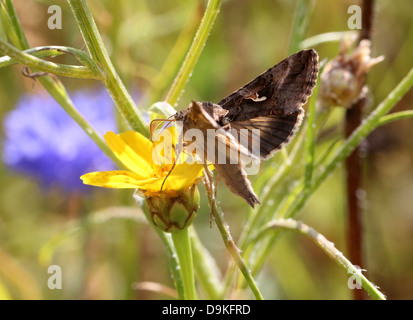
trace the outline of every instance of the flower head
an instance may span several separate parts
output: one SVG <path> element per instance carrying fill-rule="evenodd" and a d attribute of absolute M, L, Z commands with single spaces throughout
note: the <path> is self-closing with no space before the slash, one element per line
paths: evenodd
<path fill-rule="evenodd" d="M 129 131 L 118 134 L 109 131 L 104 137 L 109 147 L 115 155 L 130 171 L 122 170 L 98 172 L 94 172 L 83 175 L 81 178 L 85 184 L 109 188 L 128 188 L 137 189 L 145 196 L 161 193 L 166 193 L 175 194 L 183 191 L 195 183 L 194 182 L 202 173 L 204 167 L 200 164 L 190 164 L 181 161 L 176 163 L 172 171 L 171 170 L 175 161 L 175 157 L 173 143 L 168 148 L 168 144 L 165 140 L 173 141 L 175 136 L 174 132 L 174 128 L 165 131 L 171 133 L 164 136 L 164 144 L 151 141 L 139 133 L 134 131 Z"/>
<path fill-rule="evenodd" d="M 196 181 L 202 174 L 204 168 L 202 164 L 190 164 L 184 161 L 177 161 L 174 150 L 175 128 L 169 128 L 163 131 L 163 140 L 153 142 L 137 132 L 131 131 L 118 134 L 109 131 L 104 137 L 109 147 L 115 155 L 129 170 L 120 170 L 88 173 L 80 177 L 85 184 L 109 188 L 128 188 L 137 189 L 137 195 L 145 197 L 154 224 L 165 231 L 175 231 L 186 227 L 192 220 L 199 205 L 199 195 L 196 186 Z"/>
<path fill-rule="evenodd" d="M 327 63 L 321 75 L 319 95 L 319 99 L 323 107 L 336 106 L 340 106 L 348 108 L 361 97 L 366 90 L 365 83 L 366 74 L 371 67 L 383 60 L 382 56 L 375 58 L 371 58 L 371 42 L 368 40 L 362 40 L 351 54 L 348 53 L 351 42 L 345 40 L 341 46 L 340 51 L 337 57 Z"/>
<path fill-rule="evenodd" d="M 15 107 L 6 117 L 4 121 L 3 161 L 7 166 L 16 171 L 35 178 L 46 188 L 58 186 L 68 192 L 83 191 L 87 188 L 77 178 L 84 172 L 113 167 L 113 163 L 95 144 L 92 140 L 65 112 L 52 97 L 46 94 L 31 94 L 22 96 Z M 79 111 L 98 132 L 116 129 L 116 121 L 114 105 L 106 90 L 97 89 L 95 90 L 83 90 L 71 94 L 72 101 Z"/>

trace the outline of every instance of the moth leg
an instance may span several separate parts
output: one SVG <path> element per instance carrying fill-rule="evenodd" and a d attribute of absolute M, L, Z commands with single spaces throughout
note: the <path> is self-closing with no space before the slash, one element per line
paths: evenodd
<path fill-rule="evenodd" d="M 166 176 L 163 181 L 161 186 L 160 190 L 162 193 L 162 190 L 167 179 L 175 167 L 176 164 L 178 159 L 179 159 L 181 152 L 184 152 L 183 149 L 181 150 L 176 150 L 175 153 L 175 159 L 173 164 L 171 168 Z"/>
<path fill-rule="evenodd" d="M 165 177 L 162 183 L 160 190 L 162 193 L 162 190 L 167 179 L 173 170 L 176 164 L 177 158 L 175 158 L 175 160 L 171 168 L 168 173 Z"/>
<path fill-rule="evenodd" d="M 212 221 L 213 213 L 212 209 L 215 201 L 215 188 L 213 182 L 212 173 L 209 168 L 207 164 L 203 163 L 204 169 L 204 176 L 206 188 L 209 195 L 210 205 L 210 228 L 212 228 Z"/>
<path fill-rule="evenodd" d="M 217 197 L 217 189 L 220 178 L 220 177 L 221 176 L 217 175 L 214 186 L 214 196 L 216 200 Z"/>

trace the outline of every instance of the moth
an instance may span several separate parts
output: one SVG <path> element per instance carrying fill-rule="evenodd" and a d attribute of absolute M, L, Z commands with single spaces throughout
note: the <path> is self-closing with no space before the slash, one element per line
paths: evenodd
<path fill-rule="evenodd" d="M 313 48 L 295 53 L 266 71 L 216 104 L 211 102 L 193 102 L 184 110 L 174 114 L 175 121 L 182 121 L 182 135 L 192 129 L 198 129 L 205 139 L 196 142 L 196 152 L 209 162 L 213 164 L 218 175 L 233 193 L 245 199 L 248 204 L 253 207 L 260 202 L 251 185 L 240 161 L 233 163 L 230 158 L 230 152 L 258 159 L 267 159 L 284 146 L 289 143 L 297 131 L 304 117 L 304 111 L 302 107 L 311 95 L 318 76 L 318 54 Z M 215 130 L 214 141 L 208 138 L 208 130 Z M 215 152 L 209 152 L 211 143 L 222 148 L 215 147 Z M 255 143 L 259 145 L 259 149 L 250 147 Z M 193 141 L 184 141 L 185 144 Z"/>

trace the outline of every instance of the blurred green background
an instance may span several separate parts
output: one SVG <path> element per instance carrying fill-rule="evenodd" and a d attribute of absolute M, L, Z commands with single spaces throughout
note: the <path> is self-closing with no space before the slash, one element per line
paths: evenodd
<path fill-rule="evenodd" d="M 166 252 L 153 229 L 132 219 L 109 219 L 99 223 L 85 224 L 87 217 L 106 208 L 133 204 L 132 191 L 93 189 L 90 193 L 66 192 L 59 188 L 44 190 L 35 179 L 18 173 L 1 163 L 0 170 L 0 291 L 5 298 L 24 299 L 163 299 L 169 296 L 146 290 L 138 290 L 130 284 L 150 281 L 173 287 L 167 264 Z M 369 136 L 365 149 L 364 170 L 365 197 L 364 238 L 365 274 L 391 299 L 413 299 L 413 139 L 412 120 L 404 120 L 384 126 Z M 296 1 L 280 0 L 229 0 L 224 3 L 205 48 L 178 104 L 180 108 L 185 108 L 191 100 L 216 102 L 287 56 Z M 161 74 L 176 74 L 182 59 L 164 65 L 183 29 L 193 36 L 205 7 L 206 1 L 163 0 L 139 1 L 125 0 L 88 0 L 89 4 L 114 64 L 130 92 L 136 92 L 138 106 L 146 110 L 153 101 L 161 100 L 167 92 L 169 82 L 162 84 Z M 352 299 L 352 293 L 347 286 L 348 275 L 311 242 L 298 234 L 286 233 L 276 245 L 258 278 L 264 297 L 268 299 Z M 385 60 L 373 68 L 367 78 L 375 106 L 392 90 L 413 65 L 413 2 L 409 0 L 392 1 L 378 0 L 372 39 L 374 56 L 385 55 Z M 62 45 L 85 49 L 80 33 L 66 0 L 13 0 L 16 9 L 31 46 Z M 340 167 L 318 190 L 297 217 L 324 235 L 346 255 L 345 233 L 346 229 L 344 176 Z M 0 69 L 0 120 L 13 109 L 22 94 L 43 92 L 40 84 L 22 76 L 21 65 Z M 347 31 L 348 7 L 358 1 L 334 1 L 318 0 L 316 4 L 306 37 L 333 31 Z M 200 186 L 203 202 L 194 223 L 203 244 L 211 251 L 222 271 L 226 269 L 230 258 L 215 227 L 209 228 L 209 212 L 204 188 Z M 225 218 L 236 240 L 248 210 L 242 201 L 221 186 L 218 192 Z M 58 4 L 63 10 L 63 29 L 50 30 L 47 26 L 48 5 Z M 53 264 L 62 266 L 63 290 L 49 290 L 47 268 Z M 334 57 L 339 51 L 338 41 L 315 46 L 321 59 Z M 97 81 L 61 78 L 67 89 L 72 90 L 95 87 Z M 342 134 L 343 110 L 335 110 L 335 138 Z M 410 91 L 394 110 L 412 109 L 413 95 Z M 177 50 L 177 57 L 181 57 L 191 43 L 184 41 Z M 72 58 L 65 56 L 52 60 L 64 63 L 75 63 Z"/>

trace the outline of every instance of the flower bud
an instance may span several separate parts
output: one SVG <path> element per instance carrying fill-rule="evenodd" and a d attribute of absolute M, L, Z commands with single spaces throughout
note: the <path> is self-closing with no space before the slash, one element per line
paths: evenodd
<path fill-rule="evenodd" d="M 371 42 L 363 39 L 351 54 L 347 53 L 351 42 L 344 42 L 337 57 L 327 63 L 321 75 L 319 94 L 319 101 L 322 107 L 337 106 L 341 106 L 349 109 L 358 99 L 362 97 L 364 92 L 366 92 L 365 85 L 366 74 L 371 67 L 383 60 L 383 56 L 376 58 L 371 58 Z"/>
<path fill-rule="evenodd" d="M 175 232 L 188 227 L 192 222 L 199 207 L 200 198 L 198 189 L 195 184 L 181 192 L 160 192 L 156 194 L 152 193 L 145 196 L 147 206 L 150 212 L 153 223 L 161 230 L 167 232 Z"/>

